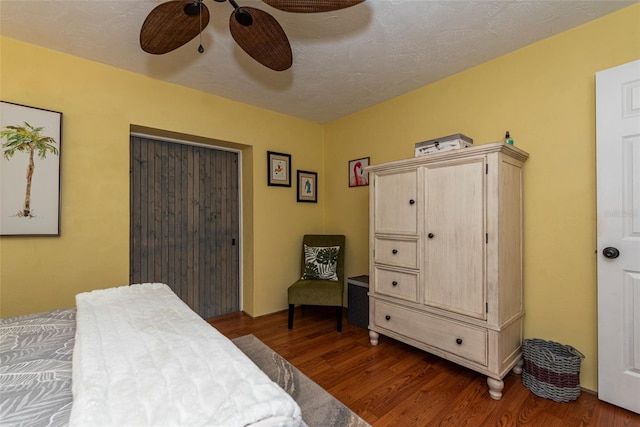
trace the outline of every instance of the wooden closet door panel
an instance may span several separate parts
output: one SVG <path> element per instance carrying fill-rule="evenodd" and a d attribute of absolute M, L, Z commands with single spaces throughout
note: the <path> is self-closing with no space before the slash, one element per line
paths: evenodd
<path fill-rule="evenodd" d="M 425 304 L 481 319 L 485 318 L 485 217 L 485 161 L 483 157 L 467 159 L 463 162 L 426 167 L 425 176 L 426 205 L 425 210 L 425 275 L 426 281 Z"/>
<path fill-rule="evenodd" d="M 131 183 L 130 277 L 131 283 L 148 282 L 160 282 L 168 284 L 191 308 L 203 317 L 207 318 L 240 310 L 239 269 L 239 203 L 238 154 L 233 152 L 131 136 Z"/>

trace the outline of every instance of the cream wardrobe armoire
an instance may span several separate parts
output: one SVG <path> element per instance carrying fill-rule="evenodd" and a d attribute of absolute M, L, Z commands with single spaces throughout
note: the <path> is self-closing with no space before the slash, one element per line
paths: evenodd
<path fill-rule="evenodd" d="M 368 167 L 370 187 L 370 251 L 369 332 L 371 345 L 377 345 L 380 334 L 396 339 L 487 375 L 490 396 L 496 400 L 502 397 L 503 379 L 510 369 L 520 374 L 523 315 L 523 196 L 522 168 L 529 154 L 513 146 L 499 142 L 433 154 Z"/>

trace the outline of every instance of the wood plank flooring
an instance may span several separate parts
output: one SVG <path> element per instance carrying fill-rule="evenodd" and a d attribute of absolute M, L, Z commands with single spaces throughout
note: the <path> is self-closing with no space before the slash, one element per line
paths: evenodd
<path fill-rule="evenodd" d="M 336 332 L 335 309 L 324 307 L 295 308 L 294 329 L 288 331 L 286 311 L 257 318 L 238 313 L 208 319 L 209 323 L 230 339 L 251 333 L 260 339 L 334 396 L 375 427 L 396 426 L 541 426 L 548 427 L 585 426 L 640 427 L 640 415 L 600 401 L 594 394 L 584 391 L 575 402 L 561 403 L 538 397 L 523 386 L 520 376 L 511 373 L 506 376 L 502 400 L 496 401 L 489 397 L 485 376 L 381 335 L 379 346 L 370 346 L 367 330 L 348 323 L 345 315 L 342 333 Z"/>

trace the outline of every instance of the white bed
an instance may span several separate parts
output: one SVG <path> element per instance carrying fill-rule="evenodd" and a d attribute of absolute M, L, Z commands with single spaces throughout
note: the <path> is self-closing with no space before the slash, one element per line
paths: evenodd
<path fill-rule="evenodd" d="M 25 373 L 29 363 L 19 359 L 23 352 L 24 320 L 33 325 L 34 318 L 26 316 L 2 323 L 2 366 L 0 381 L 3 391 L 0 413 L 1 425 L 32 425 L 30 415 L 17 416 L 21 407 L 20 400 L 37 398 L 43 389 L 43 380 L 58 379 L 55 385 L 48 383 L 51 390 L 68 388 L 67 368 L 72 367 L 72 401 L 61 399 L 37 425 L 104 426 L 294 426 L 303 425 L 300 409 L 293 398 L 272 381 L 236 346 L 192 311 L 165 284 L 141 284 L 88 292 L 76 296 L 77 313 L 72 365 L 68 361 L 70 354 L 68 339 L 66 343 L 65 361 L 52 363 L 64 373 L 48 374 L 37 373 L 41 381 L 29 390 L 20 392 L 20 381 L 32 379 L 28 375 L 20 380 L 15 377 L 16 365 Z M 64 318 L 68 320 L 68 312 L 62 311 Z M 45 325 L 40 332 L 51 328 Z M 67 363 L 63 370 L 59 363 Z"/>

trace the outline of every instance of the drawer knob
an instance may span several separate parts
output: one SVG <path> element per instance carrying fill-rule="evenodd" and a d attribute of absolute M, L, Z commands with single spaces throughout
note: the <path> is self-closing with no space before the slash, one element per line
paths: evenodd
<path fill-rule="evenodd" d="M 398 287 L 398 282 L 397 281 L 393 281 L 392 284 L 392 286 L 396 287 L 397 285 Z"/>
<path fill-rule="evenodd" d="M 415 200 L 414 199 L 410 199 L 409 202 L 410 205 L 414 205 L 415 204 Z"/>
<path fill-rule="evenodd" d="M 428 238 L 432 239 L 433 238 L 435 237 L 435 234 L 433 233 L 428 233 Z"/>
<path fill-rule="evenodd" d="M 390 315 L 386 315 L 385 318 L 388 322 L 391 318 L 391 316 Z"/>
<path fill-rule="evenodd" d="M 461 338 L 457 338 L 456 341 L 457 344 L 460 345 L 464 342 L 463 341 Z"/>
<path fill-rule="evenodd" d="M 398 250 L 397 249 L 393 249 L 392 252 L 394 255 L 398 253 Z"/>

